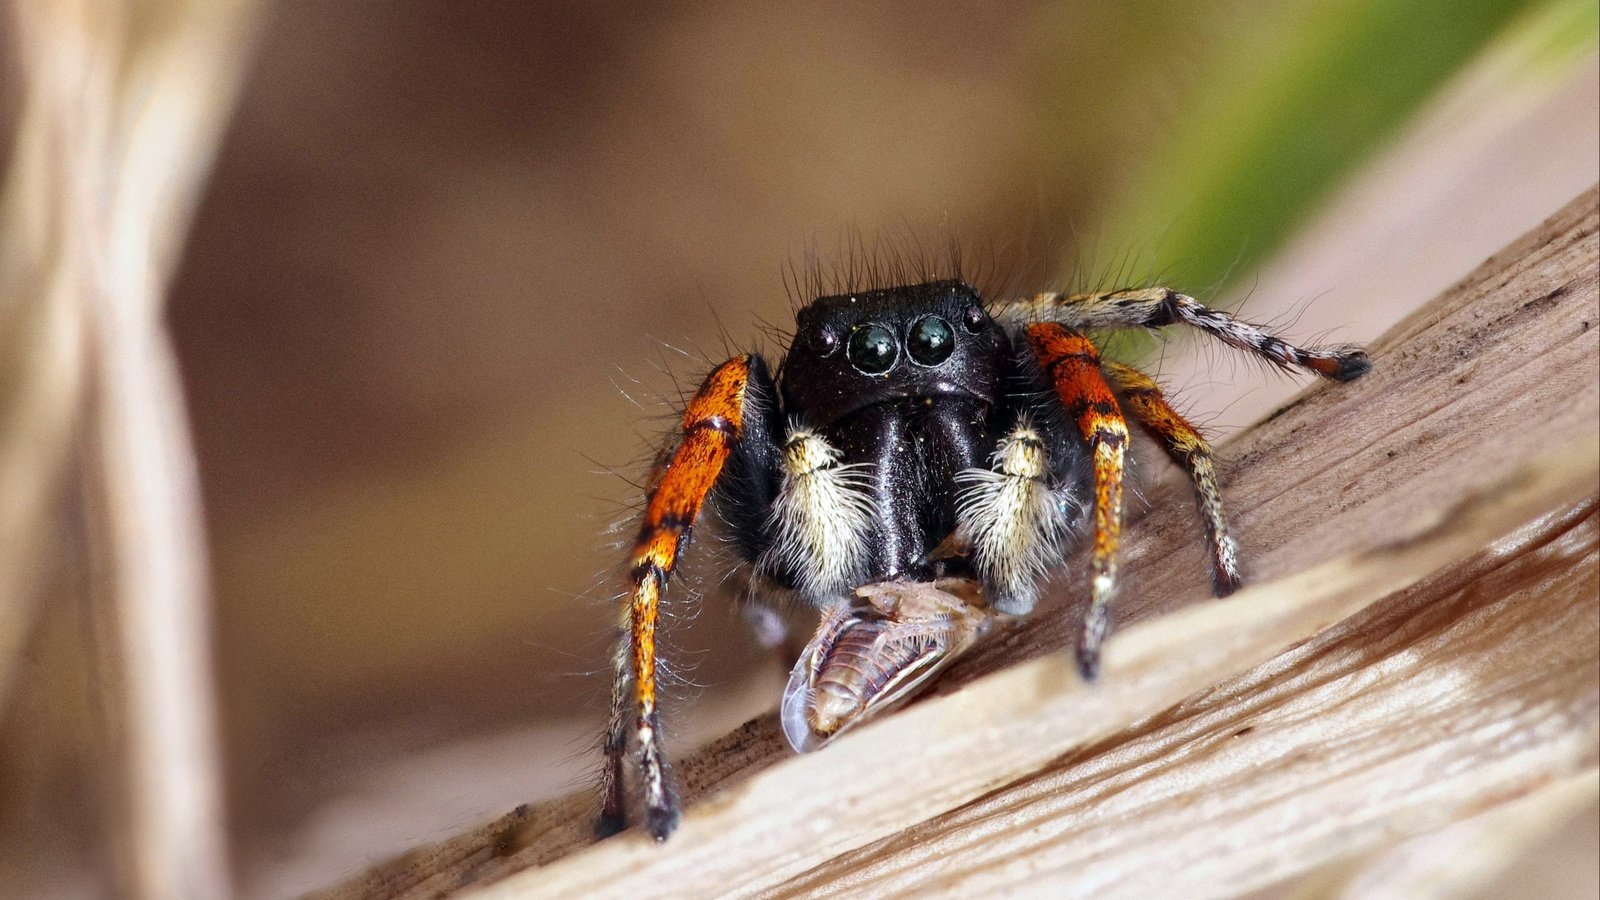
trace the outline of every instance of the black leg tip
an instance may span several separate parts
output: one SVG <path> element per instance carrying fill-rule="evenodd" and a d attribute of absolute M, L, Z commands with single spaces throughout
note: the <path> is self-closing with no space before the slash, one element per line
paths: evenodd
<path fill-rule="evenodd" d="M 1238 576 L 1213 574 L 1213 584 L 1214 596 L 1219 599 L 1228 597 L 1238 591 L 1242 585 L 1242 581 Z"/>
<path fill-rule="evenodd" d="M 1101 654 L 1103 643 L 1111 629 L 1110 612 L 1104 598 L 1091 605 L 1075 644 L 1075 654 L 1078 670 L 1084 681 L 1091 684 L 1098 680 L 1101 669 Z"/>
<path fill-rule="evenodd" d="M 1370 372 L 1373 366 L 1366 352 L 1359 349 L 1353 349 L 1340 355 L 1336 361 L 1336 365 L 1327 377 L 1339 382 L 1347 382 L 1355 380 Z"/>
<path fill-rule="evenodd" d="M 679 823 L 681 816 L 675 805 L 647 810 L 646 819 L 647 828 L 657 843 L 665 842 Z"/>
<path fill-rule="evenodd" d="M 1080 675 L 1085 682 L 1092 684 L 1098 680 L 1101 662 L 1099 649 L 1080 646 L 1076 652 L 1077 667 Z"/>
<path fill-rule="evenodd" d="M 602 814 L 595 823 L 594 832 L 597 839 L 604 839 L 620 832 L 627 826 L 623 816 L 611 814 Z"/>

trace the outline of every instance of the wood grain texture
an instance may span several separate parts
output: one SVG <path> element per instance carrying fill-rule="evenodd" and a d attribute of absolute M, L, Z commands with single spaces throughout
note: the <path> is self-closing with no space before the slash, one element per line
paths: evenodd
<path fill-rule="evenodd" d="M 1372 345 L 1377 369 L 1355 385 L 1318 386 L 1222 448 L 1224 480 L 1254 590 L 1157 619 L 1207 597 L 1203 544 L 1185 484 L 1174 473 L 1151 487 L 1127 529 L 1124 588 L 1104 683 L 1086 691 L 1070 677 L 1063 653 L 1083 584 L 1066 578 L 1025 627 L 1002 635 L 949 672 L 932 697 L 807 757 L 790 758 L 771 717 L 755 721 L 679 763 L 689 809 L 681 834 L 661 848 L 630 832 L 584 852 L 595 802 L 582 794 L 524 810 L 439 845 L 418 849 L 323 897 L 443 896 L 471 884 L 498 896 L 747 894 L 773 896 L 1018 891 L 1131 894 L 1149 891 L 1227 893 L 1268 885 L 1378 842 L 1436 827 L 1593 766 L 1600 691 L 1596 671 L 1594 444 L 1552 458 L 1550 452 L 1593 436 L 1600 421 L 1596 194 L 1592 189 Z"/>
<path fill-rule="evenodd" d="M 1593 504 L 1522 534 L 1509 547 L 1429 579 L 1269 662 L 959 810 L 831 860 L 761 896 L 992 895 L 1048 885 L 1053 897 L 1230 896 L 1267 885 L 1313 865 L 1450 822 L 1595 765 L 1597 535 Z"/>

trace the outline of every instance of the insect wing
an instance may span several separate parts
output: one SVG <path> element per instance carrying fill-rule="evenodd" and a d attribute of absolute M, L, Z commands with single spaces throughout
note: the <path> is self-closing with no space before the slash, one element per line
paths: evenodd
<path fill-rule="evenodd" d="M 821 747 L 846 730 L 913 697 L 927 682 L 970 648 L 983 630 L 964 618 L 938 618 L 907 623 L 878 618 L 853 618 L 840 629 L 820 631 L 793 666 L 785 691 L 780 716 L 786 739 L 797 752 L 808 752 Z M 824 717 L 817 705 L 835 695 L 819 693 L 818 686 L 826 682 L 853 687 L 847 692 L 848 706 L 831 708 Z M 869 655 L 835 653 L 840 646 L 871 646 Z M 819 731 L 815 723 L 825 717 L 831 726 Z"/>

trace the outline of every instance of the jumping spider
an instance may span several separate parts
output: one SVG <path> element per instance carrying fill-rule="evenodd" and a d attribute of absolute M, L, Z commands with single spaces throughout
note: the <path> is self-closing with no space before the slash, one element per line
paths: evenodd
<path fill-rule="evenodd" d="M 659 841 L 670 835 L 679 817 L 657 710 L 657 624 L 660 599 L 709 497 L 761 590 L 790 593 L 824 612 L 822 627 L 795 667 L 784 703 L 784 729 L 798 749 L 811 749 L 870 712 L 900 701 L 975 639 L 990 616 L 1021 616 L 1035 607 L 1044 577 L 1063 563 L 1079 509 L 1087 509 L 1091 560 L 1090 597 L 1076 641 L 1077 664 L 1085 679 L 1095 678 L 1115 588 L 1128 431 L 1124 410 L 1189 474 L 1208 542 L 1215 594 L 1225 596 L 1240 585 L 1235 543 L 1228 529 L 1208 443 L 1174 410 L 1149 375 L 1102 357 L 1084 331 L 1186 325 L 1283 368 L 1348 382 L 1369 371 L 1368 356 L 1358 347 L 1303 348 L 1162 287 L 1075 294 L 1045 293 L 990 305 L 964 281 L 949 279 L 818 297 L 798 311 L 793 339 L 775 377 L 759 354 L 740 355 L 715 367 L 687 405 L 678 442 L 654 473 L 636 543 L 605 747 L 600 832 L 618 831 L 626 821 L 625 759 L 633 742 L 648 831 Z"/>

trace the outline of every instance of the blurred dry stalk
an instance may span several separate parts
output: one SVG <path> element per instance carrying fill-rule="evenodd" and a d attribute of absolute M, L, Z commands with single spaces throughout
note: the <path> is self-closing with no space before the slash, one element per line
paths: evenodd
<path fill-rule="evenodd" d="M 593 800 L 583 793 L 517 812 L 438 846 L 421 848 L 324 897 L 436 897 L 492 882 L 486 896 L 917 895 L 1065 889 L 1098 896 L 1229 894 L 1274 886 L 1319 897 L 1338 893 L 1385 864 L 1441 896 L 1461 896 L 1439 872 L 1437 851 L 1380 852 L 1397 837 L 1426 833 L 1532 794 L 1519 812 L 1496 816 L 1473 833 L 1509 853 L 1593 802 L 1600 707 L 1597 558 L 1600 554 L 1600 326 L 1600 196 L 1593 188 L 1377 343 L 1375 374 L 1355 385 L 1318 389 L 1241 435 L 1229 448 L 1240 464 L 1230 486 L 1243 531 L 1254 539 L 1259 589 L 1145 622 L 1193 597 L 1199 562 L 1185 551 L 1193 525 L 1179 484 L 1164 483 L 1135 527 L 1122 618 L 1130 625 L 1107 650 L 1108 677 L 1093 690 L 1075 689 L 1064 657 L 1067 595 L 950 675 L 940 694 L 817 754 L 789 759 L 772 717 L 756 720 L 680 764 L 690 812 L 666 848 L 632 832 L 588 849 Z"/>
<path fill-rule="evenodd" d="M 205 556 L 196 475 L 176 366 L 164 329 L 163 296 L 242 70 L 252 8 L 246 0 L 53 0 L 49 4 L 18 0 L 6 9 L 8 45 L 22 84 L 21 109 L 0 222 L 0 340 L 4 342 L 0 403 L 0 702 L 32 619 L 33 573 L 45 538 L 55 532 L 67 460 L 80 463 L 102 634 L 115 634 L 115 645 L 97 648 L 107 658 L 104 707 L 118 718 L 110 726 L 120 764 L 119 812 L 110 824 L 126 894 L 151 898 L 227 896 L 231 888 L 216 736 Z"/>

